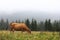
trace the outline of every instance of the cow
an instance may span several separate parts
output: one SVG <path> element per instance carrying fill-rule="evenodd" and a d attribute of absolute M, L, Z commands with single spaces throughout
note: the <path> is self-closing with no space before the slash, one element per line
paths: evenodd
<path fill-rule="evenodd" d="M 13 31 L 14 33 L 14 30 L 19 31 L 23 31 L 21 32 L 26 31 L 28 31 L 26 32 L 31 33 L 31 31 L 27 26 L 25 23 L 10 23 L 10 31 Z"/>

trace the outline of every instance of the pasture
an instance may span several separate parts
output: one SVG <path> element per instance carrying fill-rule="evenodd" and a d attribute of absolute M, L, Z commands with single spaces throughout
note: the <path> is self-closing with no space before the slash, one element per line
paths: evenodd
<path fill-rule="evenodd" d="M 58 32 L 44 32 L 36 31 L 32 31 L 32 33 L 30 34 L 26 32 L 23 32 L 23 33 L 19 31 L 15 31 L 14 33 L 9 31 L 0 31 L 0 40 L 60 40 L 60 33 Z"/>

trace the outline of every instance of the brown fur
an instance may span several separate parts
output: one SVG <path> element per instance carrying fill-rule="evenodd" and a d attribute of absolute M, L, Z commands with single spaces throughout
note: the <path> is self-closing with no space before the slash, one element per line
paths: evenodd
<path fill-rule="evenodd" d="M 14 33 L 14 30 L 19 31 L 28 31 L 26 32 L 31 33 L 31 30 L 27 27 L 25 23 L 10 23 L 11 32 L 12 30 Z"/>

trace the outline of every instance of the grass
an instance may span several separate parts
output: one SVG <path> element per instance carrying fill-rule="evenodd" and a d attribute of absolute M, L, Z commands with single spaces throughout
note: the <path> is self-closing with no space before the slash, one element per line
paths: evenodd
<path fill-rule="evenodd" d="M 23 32 L 23 33 L 19 31 L 15 31 L 14 33 L 9 31 L 0 31 L 0 40 L 59 40 L 60 39 L 60 35 L 59 37 L 60 33 L 58 32 L 41 32 L 37 31 L 36 33 L 36 31 L 32 31 L 32 33 L 30 34 L 26 32 Z"/>

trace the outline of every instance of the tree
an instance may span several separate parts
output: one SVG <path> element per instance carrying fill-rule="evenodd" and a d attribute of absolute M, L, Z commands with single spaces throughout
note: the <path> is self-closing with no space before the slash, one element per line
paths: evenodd
<path fill-rule="evenodd" d="M 34 20 L 34 29 L 36 32 L 37 28 L 37 22 L 38 21 Z"/>
<path fill-rule="evenodd" d="M 16 20 L 16 23 L 20 23 L 20 20 Z"/>
<path fill-rule="evenodd" d="M 52 30 L 54 31 L 58 30 L 56 29 L 57 27 L 57 21 L 55 20 L 52 24 Z"/>
<path fill-rule="evenodd" d="M 32 19 L 31 26 L 32 31 L 36 31 L 37 29 L 37 21 Z"/>
<path fill-rule="evenodd" d="M 55 30 L 56 31 L 60 31 L 60 25 L 59 27 L 60 23 L 57 21 L 54 22 Z"/>
<path fill-rule="evenodd" d="M 45 30 L 48 31 L 48 21 L 46 19 L 45 24 Z"/>
<path fill-rule="evenodd" d="M 50 18 L 48 21 L 48 30 L 51 31 L 52 31 L 52 26 Z"/>
<path fill-rule="evenodd" d="M 0 30 L 4 30 L 5 28 L 5 24 L 4 19 L 1 19 L 0 26 Z"/>
<path fill-rule="evenodd" d="M 39 27 L 41 31 L 44 31 L 45 29 L 44 24 L 45 23 L 41 21 L 39 25 L 41 25 Z"/>
<path fill-rule="evenodd" d="M 20 20 L 18 20 L 18 23 L 20 23 Z"/>
<path fill-rule="evenodd" d="M 9 22 L 7 18 L 6 23 L 6 30 L 9 29 Z"/>
<path fill-rule="evenodd" d="M 16 23 L 18 23 L 18 20 L 16 20 Z"/>
<path fill-rule="evenodd" d="M 29 29 L 30 27 L 31 29 L 30 25 L 30 22 L 28 18 L 25 22 Z"/>
<path fill-rule="evenodd" d="M 31 27 L 32 32 L 34 29 L 34 23 L 32 18 Z"/>
<path fill-rule="evenodd" d="M 45 24 L 45 30 L 50 31 L 52 31 L 52 26 L 50 18 L 48 21 L 46 19 Z"/>

